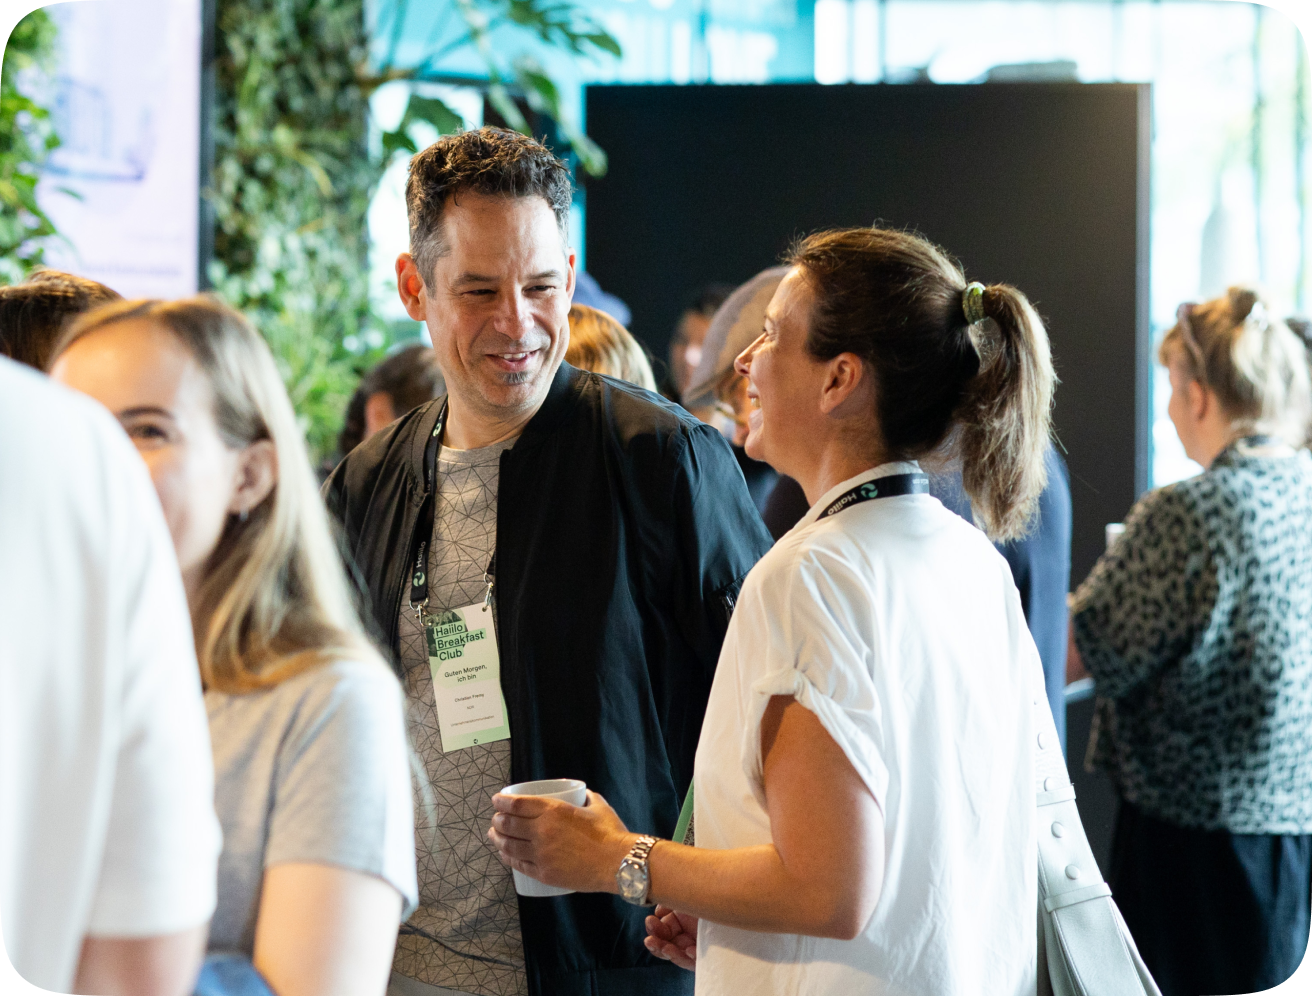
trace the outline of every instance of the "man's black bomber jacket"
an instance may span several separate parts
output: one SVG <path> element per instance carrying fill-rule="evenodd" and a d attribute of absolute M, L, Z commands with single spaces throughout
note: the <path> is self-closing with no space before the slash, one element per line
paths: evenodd
<path fill-rule="evenodd" d="M 563 777 L 582 779 L 606 798 L 631 830 L 669 838 L 693 772 L 694 755 L 718 654 L 742 579 L 771 544 L 729 446 L 715 430 L 642 389 L 561 364 L 545 400 L 514 446 L 501 456 L 497 525 L 496 581 L 503 690 L 509 714 L 513 781 Z M 445 400 L 440 398 L 411 412 L 349 454 L 324 486 L 328 507 L 342 528 L 347 555 L 361 581 L 374 634 L 399 660 L 398 616 L 408 592 L 411 551 L 425 489 L 424 452 Z M 563 897 L 519 899 L 529 983 L 534 996 L 691 994 L 693 976 L 649 955 L 643 946 L 645 912 L 609 894 L 576 894 Z"/>

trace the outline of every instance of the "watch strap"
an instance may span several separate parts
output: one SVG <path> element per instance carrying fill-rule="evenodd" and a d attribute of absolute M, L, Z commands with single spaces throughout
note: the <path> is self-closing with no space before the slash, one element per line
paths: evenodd
<path fill-rule="evenodd" d="M 635 899 L 623 896 L 628 901 L 636 905 L 644 906 L 649 905 L 650 887 L 649 855 L 659 839 L 649 835 L 640 835 L 634 843 L 620 865 L 621 872 L 626 866 L 637 865 L 641 868 L 646 881 L 646 887 L 642 896 Z"/>

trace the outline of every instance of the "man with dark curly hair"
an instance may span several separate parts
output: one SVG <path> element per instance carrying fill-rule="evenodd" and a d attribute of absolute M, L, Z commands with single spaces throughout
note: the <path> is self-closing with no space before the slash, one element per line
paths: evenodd
<path fill-rule="evenodd" d="M 580 779 L 607 799 L 629 826 L 670 837 L 692 777 L 694 754 L 716 661 L 741 581 L 770 543 L 728 445 L 716 431 L 642 388 L 575 369 L 565 362 L 576 267 L 566 228 L 572 193 L 567 167 L 540 143 L 513 132 L 485 128 L 444 138 L 413 158 L 407 188 L 411 249 L 397 260 L 398 288 L 409 315 L 427 324 L 448 392 L 402 418 L 349 453 L 324 487 L 329 506 L 340 521 L 380 642 L 390 648 L 407 692 L 412 742 L 433 791 L 417 810 L 421 903 L 398 942 L 391 993 L 562 996 L 692 993 L 692 976 L 645 951 L 643 893 L 553 895 L 528 879 L 517 883 L 486 840 L 494 793 L 512 783 L 555 778 Z M 645 851 L 630 860 L 638 876 L 645 871 Z"/>

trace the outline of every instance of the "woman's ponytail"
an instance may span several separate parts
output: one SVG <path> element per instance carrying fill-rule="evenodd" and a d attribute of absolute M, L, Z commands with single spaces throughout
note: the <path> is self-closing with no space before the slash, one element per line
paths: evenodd
<path fill-rule="evenodd" d="M 963 485 L 986 532 L 995 540 L 1011 540 L 1026 534 L 1037 501 L 1047 483 L 1046 454 L 1051 428 L 1051 408 L 1055 381 L 1046 329 L 1026 296 L 1012 286 L 1002 284 L 985 287 L 982 297 L 983 320 L 968 329 L 981 361 L 977 373 L 967 382 L 954 420 L 957 426 L 957 451 L 961 461 Z"/>

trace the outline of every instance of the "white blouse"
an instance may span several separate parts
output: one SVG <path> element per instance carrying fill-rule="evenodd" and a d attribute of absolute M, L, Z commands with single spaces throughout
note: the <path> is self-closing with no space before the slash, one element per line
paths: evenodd
<path fill-rule="evenodd" d="M 720 656 L 695 760 L 695 822 L 698 847 L 735 848 L 771 842 L 760 755 L 760 721 L 772 695 L 790 695 L 816 715 L 867 785 L 885 820 L 885 872 L 880 899 L 860 936 L 850 941 L 752 932 L 705 922 L 700 925 L 696 990 L 699 996 L 785 994 L 898 994 L 1017 996 L 1036 992 L 1037 859 L 1030 693 L 1040 663 L 1007 565 L 983 534 L 925 493 L 864 501 L 822 519 L 819 513 L 848 489 L 873 478 L 919 470 L 915 464 L 889 463 L 835 486 L 758 564 L 747 577 Z"/>

